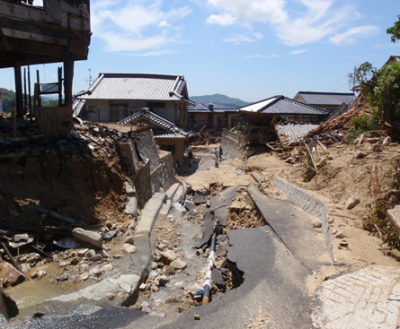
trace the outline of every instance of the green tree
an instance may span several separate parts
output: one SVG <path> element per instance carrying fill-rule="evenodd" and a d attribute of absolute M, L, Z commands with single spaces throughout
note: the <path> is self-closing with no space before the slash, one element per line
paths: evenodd
<path fill-rule="evenodd" d="M 392 122 L 400 119 L 400 66 L 396 61 L 392 61 L 385 64 L 381 69 L 376 72 L 374 76 L 370 81 L 362 83 L 362 92 L 368 96 L 371 104 L 377 107 L 381 118 L 383 121 Z"/>
<path fill-rule="evenodd" d="M 369 62 L 365 62 L 362 64 L 352 72 L 348 74 L 349 81 L 349 85 L 352 87 L 355 86 L 360 85 L 369 81 L 374 75 L 376 71 L 376 68 L 372 66 L 373 65 Z"/>
<path fill-rule="evenodd" d="M 391 34 L 391 40 L 392 42 L 396 42 L 396 40 L 400 40 L 400 14 L 398 17 L 398 21 L 395 22 L 394 25 L 386 30 L 387 34 Z"/>

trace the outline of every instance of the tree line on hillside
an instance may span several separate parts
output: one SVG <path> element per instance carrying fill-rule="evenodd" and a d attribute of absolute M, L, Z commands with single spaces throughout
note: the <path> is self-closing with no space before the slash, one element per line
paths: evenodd
<path fill-rule="evenodd" d="M 8 113 L 12 113 L 13 103 L 15 107 L 16 98 L 16 95 L 14 91 L 8 90 L 4 88 L 0 88 L 0 93 L 2 94 L 3 112 Z M 57 107 L 58 105 L 58 99 L 54 100 L 48 99 L 46 99 L 42 97 L 41 101 L 42 107 Z M 31 103 L 33 107 L 33 96 L 31 96 Z M 27 95 L 28 102 L 27 106 L 29 103 L 29 95 Z M 22 98 L 25 99 L 25 93 Z"/>

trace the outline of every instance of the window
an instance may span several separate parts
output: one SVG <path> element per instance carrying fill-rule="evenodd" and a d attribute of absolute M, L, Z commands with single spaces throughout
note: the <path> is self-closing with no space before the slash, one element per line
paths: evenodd
<path fill-rule="evenodd" d="M 219 117 L 221 118 L 218 118 L 218 128 L 226 128 L 227 126 L 227 118 L 223 117 Z"/>
<path fill-rule="evenodd" d="M 149 101 L 147 103 L 147 107 L 152 108 L 165 108 L 166 106 L 165 102 Z"/>
<path fill-rule="evenodd" d="M 97 107 L 95 106 L 89 106 L 89 113 L 97 113 Z"/>

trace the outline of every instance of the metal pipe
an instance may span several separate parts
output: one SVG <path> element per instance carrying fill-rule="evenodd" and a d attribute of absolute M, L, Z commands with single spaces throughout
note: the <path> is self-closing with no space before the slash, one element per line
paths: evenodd
<path fill-rule="evenodd" d="M 210 253 L 208 257 L 207 262 L 206 268 L 207 268 L 205 277 L 204 286 L 204 291 L 203 295 L 202 304 L 208 304 L 210 300 L 211 291 L 212 285 L 212 272 L 214 264 L 213 263 L 215 259 L 215 255 L 214 251 L 215 247 L 216 233 L 214 232 L 212 236 L 211 241 Z"/>

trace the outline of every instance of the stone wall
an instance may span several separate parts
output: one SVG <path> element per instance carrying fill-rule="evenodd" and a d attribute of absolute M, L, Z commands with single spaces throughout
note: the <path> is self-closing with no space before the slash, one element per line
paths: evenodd
<path fill-rule="evenodd" d="M 335 254 L 334 254 L 332 237 L 330 231 L 328 220 L 327 208 L 325 202 L 316 197 L 293 185 L 281 179 L 282 178 L 275 177 L 273 184 L 273 187 L 282 191 L 287 195 L 288 199 L 308 213 L 319 218 L 322 223 L 322 231 L 327 249 L 333 261 L 336 262 Z"/>
<path fill-rule="evenodd" d="M 221 145 L 223 152 L 223 158 L 230 159 L 238 158 L 242 157 L 242 153 L 240 149 L 240 135 L 229 131 L 225 129 L 224 128 L 222 136 Z"/>

